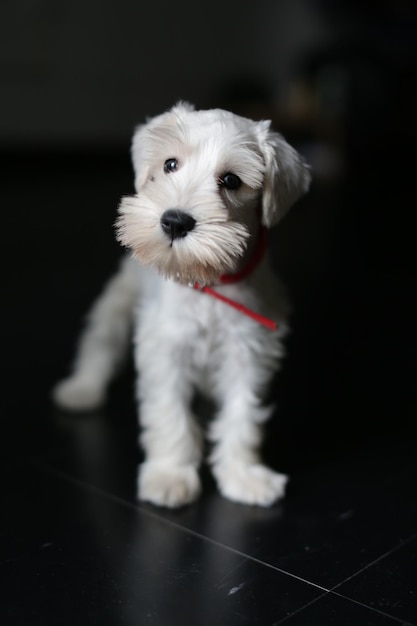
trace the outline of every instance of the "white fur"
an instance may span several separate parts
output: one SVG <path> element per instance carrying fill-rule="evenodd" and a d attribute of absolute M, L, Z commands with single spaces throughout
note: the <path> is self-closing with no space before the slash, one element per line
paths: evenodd
<path fill-rule="evenodd" d="M 221 493 L 234 501 L 266 507 L 284 495 L 287 478 L 262 465 L 259 455 L 263 424 L 273 408 L 263 406 L 264 395 L 284 353 L 281 341 L 286 332 L 288 308 L 283 287 L 273 275 L 265 259 L 246 279 L 229 285 L 219 284 L 219 275 L 237 272 L 249 262 L 257 243 L 262 222 L 267 227 L 273 226 L 308 188 L 310 177 L 307 166 L 279 134 L 271 132 L 268 122 L 255 122 L 221 110 L 197 111 L 182 102 L 169 111 L 135 130 L 132 149 L 137 195 L 122 199 L 117 227 L 119 240 L 133 252 L 133 258 L 125 259 L 94 306 L 80 344 L 72 375 L 55 387 L 54 398 L 59 405 L 72 410 L 93 409 L 105 401 L 107 385 L 116 372 L 127 347 L 134 310 L 134 357 L 138 372 L 137 396 L 140 406 L 141 442 L 146 455 L 138 477 L 138 497 L 158 505 L 177 507 L 195 500 L 201 489 L 198 471 L 203 455 L 203 432 L 190 408 L 194 392 L 197 388 L 214 398 L 218 412 L 206 430 L 210 446 L 209 461 Z M 210 285 L 220 293 L 278 322 L 278 331 L 272 331 L 220 301 L 188 286 L 197 282 Z M 195 227 L 183 237 L 171 241 L 161 227 L 160 218 L 167 209 L 180 209 L 195 219 Z M 225 189 L 219 182 L 227 172 L 240 177 L 242 185 L 236 190 Z M 163 163 L 170 158 L 178 159 L 177 171 L 165 173 Z"/>

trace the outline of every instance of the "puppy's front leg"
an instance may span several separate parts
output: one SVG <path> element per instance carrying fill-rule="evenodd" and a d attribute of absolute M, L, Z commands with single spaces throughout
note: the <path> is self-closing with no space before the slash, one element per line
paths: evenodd
<path fill-rule="evenodd" d="M 217 387 L 217 398 L 220 402 L 220 408 L 217 417 L 211 425 L 209 437 L 214 444 L 210 458 L 213 473 L 221 493 L 231 500 L 250 505 L 269 506 L 284 495 L 288 476 L 276 472 L 262 464 L 259 451 L 262 440 L 262 427 L 272 411 L 272 407 L 262 407 L 262 397 L 266 384 L 274 373 L 272 365 L 279 351 L 279 345 L 276 355 L 268 354 L 268 349 L 265 345 L 265 353 L 259 352 L 235 339 L 228 346 L 225 342 L 225 351 Z"/>
<path fill-rule="evenodd" d="M 198 497 L 201 487 L 198 472 L 202 451 L 202 439 L 200 430 L 191 412 L 192 386 L 189 375 L 181 366 L 181 357 L 171 359 L 169 354 L 162 352 L 157 359 L 155 353 L 149 358 L 145 358 L 146 363 L 141 369 L 139 379 L 140 423 L 142 428 L 141 443 L 145 453 L 145 460 L 139 468 L 138 483 L 138 498 L 160 506 L 177 507 L 190 503 Z"/>

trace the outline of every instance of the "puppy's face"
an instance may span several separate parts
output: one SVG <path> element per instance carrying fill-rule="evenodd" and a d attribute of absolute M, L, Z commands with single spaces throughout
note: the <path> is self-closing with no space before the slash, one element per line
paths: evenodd
<path fill-rule="evenodd" d="M 263 202 L 264 189 L 268 167 L 268 157 L 262 144 L 270 127 L 264 123 L 257 123 L 221 110 L 195 111 L 188 105 L 181 104 L 138 129 L 135 134 L 132 149 L 137 195 L 122 199 L 117 226 L 119 242 L 131 249 L 142 265 L 152 265 L 162 274 L 184 284 L 198 282 L 202 284 L 216 283 L 220 275 L 234 270 L 247 249 L 248 241 L 262 213 L 264 223 L 266 212 Z"/>

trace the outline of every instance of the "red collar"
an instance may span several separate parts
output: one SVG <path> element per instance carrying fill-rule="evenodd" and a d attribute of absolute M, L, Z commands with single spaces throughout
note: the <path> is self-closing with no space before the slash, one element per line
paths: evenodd
<path fill-rule="evenodd" d="M 220 282 L 223 284 L 232 284 L 241 281 L 252 273 L 260 263 L 264 257 L 267 245 L 267 231 L 266 227 L 261 225 L 257 245 L 255 250 L 248 263 L 238 272 L 234 274 L 225 274 L 220 277 Z"/>
<path fill-rule="evenodd" d="M 248 276 L 258 267 L 264 256 L 267 244 L 267 232 L 265 227 L 261 225 L 257 246 L 251 258 L 245 267 L 240 271 L 235 274 L 227 274 L 220 277 L 221 284 L 232 284 L 240 281 Z M 212 296 L 230 306 L 236 309 L 245 315 L 272 331 L 276 330 L 277 326 L 276 322 L 257 313 L 237 302 L 219 293 L 213 289 L 207 286 L 202 286 L 198 283 L 194 283 L 193 288 Z"/>

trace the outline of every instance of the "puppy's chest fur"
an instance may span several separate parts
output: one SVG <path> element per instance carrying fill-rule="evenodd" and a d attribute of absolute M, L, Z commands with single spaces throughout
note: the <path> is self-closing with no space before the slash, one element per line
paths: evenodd
<path fill-rule="evenodd" d="M 204 391 L 213 386 L 213 380 L 222 371 L 231 353 L 239 351 L 252 355 L 254 359 L 274 359 L 280 352 L 280 340 L 284 333 L 284 315 L 279 306 L 279 301 L 272 305 L 259 291 L 259 287 L 262 283 L 257 276 L 257 290 L 250 283 L 215 287 L 220 293 L 260 313 L 268 314 L 281 322 L 278 332 L 273 332 L 261 327 L 253 320 L 209 295 L 161 278 L 152 271 L 141 268 L 139 279 L 139 292 L 137 312 L 136 347 L 136 359 L 140 370 L 149 366 L 150 359 L 176 366 L 186 367 L 189 375 L 197 387 Z M 270 284 L 270 292 L 274 286 Z"/>

